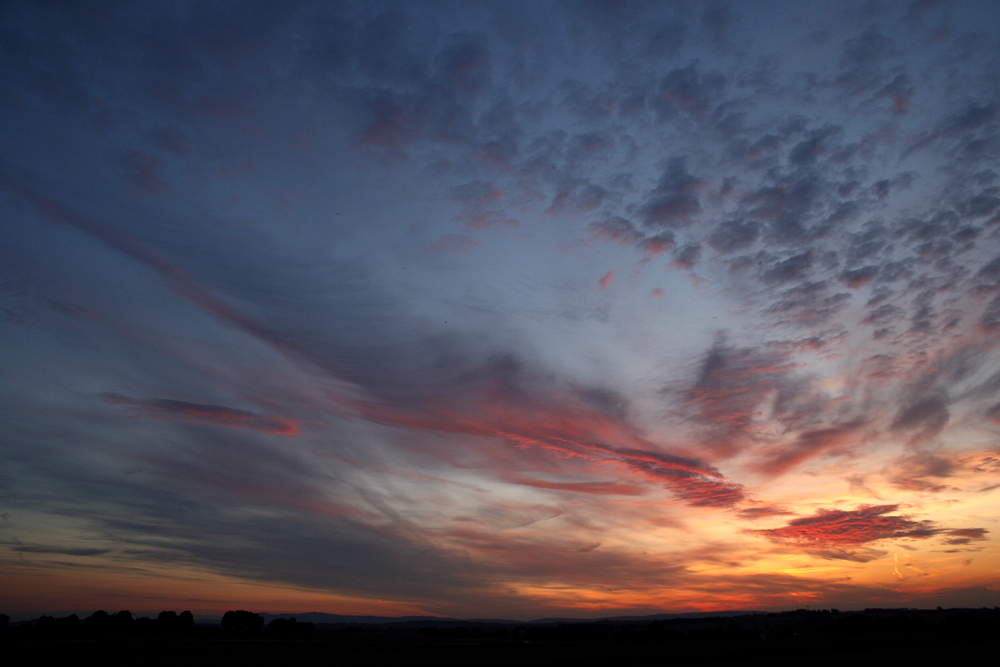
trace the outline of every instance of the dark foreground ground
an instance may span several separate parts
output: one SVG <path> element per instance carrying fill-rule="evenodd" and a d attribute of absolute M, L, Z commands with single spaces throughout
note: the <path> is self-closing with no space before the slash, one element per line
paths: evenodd
<path fill-rule="evenodd" d="M 450 622 L 418 622 L 370 626 L 344 625 L 318 626 L 300 636 L 280 637 L 268 630 L 227 630 L 217 627 L 197 627 L 172 636 L 157 635 L 147 627 L 146 635 L 89 637 L 80 632 L 42 637 L 32 628 L 9 628 L 0 639 L 0 649 L 10 665 L 49 660 L 181 666 L 205 664 L 264 665 L 282 664 L 405 665 L 753 665 L 780 666 L 942 665 L 991 664 L 1000 653 L 1000 609 L 923 611 L 895 610 L 838 613 L 804 611 L 739 617 L 616 622 L 505 624 Z"/>

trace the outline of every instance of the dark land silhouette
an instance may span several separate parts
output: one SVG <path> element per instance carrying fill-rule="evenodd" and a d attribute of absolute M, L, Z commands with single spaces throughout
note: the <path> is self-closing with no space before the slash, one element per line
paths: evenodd
<path fill-rule="evenodd" d="M 228 611 L 218 623 L 196 623 L 191 612 L 162 611 L 156 618 L 134 618 L 129 611 L 95 612 L 86 618 L 46 616 L 13 624 L 0 614 L 0 641 L 5 655 L 28 660 L 49 654 L 53 659 L 140 660 L 145 664 L 175 664 L 179 659 L 197 664 L 232 660 L 247 664 L 263 664 L 286 660 L 367 665 L 550 665 L 554 664 L 669 665 L 797 665 L 806 660 L 812 665 L 869 665 L 903 662 L 913 664 L 975 659 L 979 655 L 995 655 L 1000 645 L 1000 608 L 937 610 L 900 609 L 869 609 L 862 611 L 815 610 L 638 617 L 597 620 L 544 619 L 532 622 L 422 618 L 418 620 L 316 623 L 282 616 L 266 621 L 262 615 L 243 610 Z"/>

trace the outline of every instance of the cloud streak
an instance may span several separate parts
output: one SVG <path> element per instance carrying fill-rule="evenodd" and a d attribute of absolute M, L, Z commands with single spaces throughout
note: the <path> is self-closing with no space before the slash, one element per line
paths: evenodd
<path fill-rule="evenodd" d="M 250 429 L 277 435 L 295 435 L 299 433 L 299 428 L 294 422 L 280 418 L 256 414 L 241 410 L 215 405 L 206 405 L 170 399 L 136 399 L 117 394 L 105 394 L 101 397 L 109 403 L 136 408 L 143 415 L 154 418 L 222 426 L 230 428 Z"/>

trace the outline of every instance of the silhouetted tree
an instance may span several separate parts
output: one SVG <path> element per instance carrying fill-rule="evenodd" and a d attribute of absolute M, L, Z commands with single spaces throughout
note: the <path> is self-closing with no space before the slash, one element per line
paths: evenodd
<path fill-rule="evenodd" d="M 0 614 L 0 630 L 4 629 L 8 626 L 10 619 L 9 615 L 4 614 Z"/>
<path fill-rule="evenodd" d="M 133 619 L 130 611 L 126 610 L 122 610 L 110 618 L 116 631 L 122 632 L 128 630 L 133 623 Z"/>
<path fill-rule="evenodd" d="M 158 615 L 155 622 L 157 631 L 163 633 L 180 633 L 190 631 L 194 626 L 194 618 L 190 611 L 186 611 L 179 614 L 173 611 L 161 611 Z"/>
<path fill-rule="evenodd" d="M 244 610 L 226 611 L 221 622 L 223 628 L 243 630 L 259 630 L 263 628 L 264 624 L 264 618 L 257 614 Z"/>
<path fill-rule="evenodd" d="M 110 616 L 104 610 L 98 610 L 93 613 L 83 621 L 84 628 L 90 633 L 99 633 L 107 631 L 110 625 Z"/>

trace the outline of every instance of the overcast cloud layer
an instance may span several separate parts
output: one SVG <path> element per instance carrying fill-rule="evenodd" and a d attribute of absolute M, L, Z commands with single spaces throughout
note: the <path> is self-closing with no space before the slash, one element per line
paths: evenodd
<path fill-rule="evenodd" d="M 994 2 L 918 2 L 78 3 L 5 2 L 0 9 L 0 582 L 0 611 L 192 608 L 521 618 L 722 609 L 1000 604 L 1000 351 L 1000 7 Z"/>

